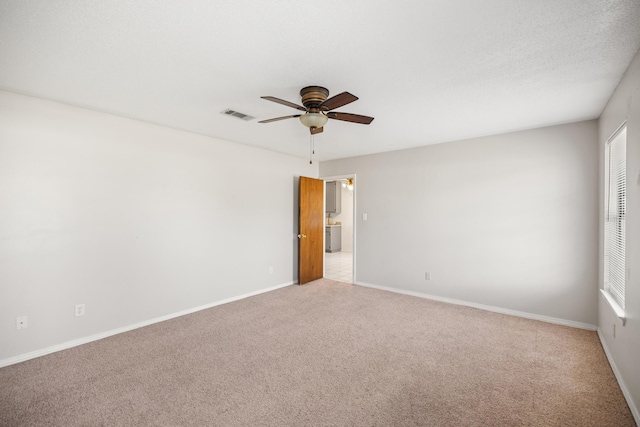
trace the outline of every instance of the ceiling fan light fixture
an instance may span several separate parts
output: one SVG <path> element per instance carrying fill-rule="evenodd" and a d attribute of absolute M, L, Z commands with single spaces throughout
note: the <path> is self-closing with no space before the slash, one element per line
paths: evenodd
<path fill-rule="evenodd" d="M 313 112 L 311 113 L 305 113 L 299 117 L 301 123 L 305 126 L 310 128 L 313 127 L 317 128 L 321 128 L 325 125 L 329 118 L 325 114 L 318 112 Z"/>

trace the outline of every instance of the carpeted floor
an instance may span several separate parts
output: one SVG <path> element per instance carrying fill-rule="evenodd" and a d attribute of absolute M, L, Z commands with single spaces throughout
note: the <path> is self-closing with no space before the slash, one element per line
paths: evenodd
<path fill-rule="evenodd" d="M 206 310 L 0 369 L 0 425 L 8 426 L 425 426 L 635 426 L 634 422 L 595 333 L 321 279 L 308 285 L 289 287 Z"/>

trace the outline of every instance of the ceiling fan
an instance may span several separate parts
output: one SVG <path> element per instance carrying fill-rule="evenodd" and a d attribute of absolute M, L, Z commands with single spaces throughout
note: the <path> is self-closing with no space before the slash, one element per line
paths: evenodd
<path fill-rule="evenodd" d="M 299 118 L 303 125 L 309 127 L 311 135 L 323 132 L 323 127 L 329 119 L 340 120 L 355 123 L 370 124 L 375 118 L 354 114 L 330 111 L 355 101 L 359 98 L 347 92 L 343 92 L 330 98 L 328 89 L 318 86 L 309 86 L 301 89 L 300 94 L 303 106 L 271 96 L 263 96 L 261 98 L 297 109 L 305 113 L 269 119 L 258 122 L 261 123 L 268 123 L 291 118 Z"/>

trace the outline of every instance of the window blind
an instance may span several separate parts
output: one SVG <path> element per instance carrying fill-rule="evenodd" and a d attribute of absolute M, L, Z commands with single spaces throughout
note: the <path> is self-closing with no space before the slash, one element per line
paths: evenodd
<path fill-rule="evenodd" d="M 626 224 L 626 125 L 623 125 L 609 140 L 606 145 L 605 158 L 605 200 L 604 271 L 605 275 L 604 280 L 605 288 L 624 311 L 625 305 L 625 246 Z"/>

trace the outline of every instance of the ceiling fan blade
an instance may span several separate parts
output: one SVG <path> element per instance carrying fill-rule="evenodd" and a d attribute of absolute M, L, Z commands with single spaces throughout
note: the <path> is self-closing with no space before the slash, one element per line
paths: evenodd
<path fill-rule="evenodd" d="M 349 113 L 333 112 L 328 112 L 327 115 L 330 119 L 333 119 L 362 124 L 370 124 L 374 119 L 373 117 L 365 116 L 354 114 Z"/>
<path fill-rule="evenodd" d="M 301 115 L 299 114 L 297 115 L 286 116 L 275 118 L 269 119 L 257 122 L 260 123 L 268 123 L 282 120 L 292 118 L 300 117 Z"/>
<path fill-rule="evenodd" d="M 359 99 L 359 98 L 347 92 L 343 92 L 328 99 L 323 102 L 320 107 L 323 111 L 327 111 L 335 109 L 348 104 L 355 101 Z"/>
<path fill-rule="evenodd" d="M 310 128 L 310 132 L 313 136 L 315 134 L 322 133 L 323 131 L 323 127 L 312 127 Z"/>
<path fill-rule="evenodd" d="M 301 111 L 306 111 L 306 108 L 302 106 L 295 104 L 291 102 L 274 97 L 270 96 L 263 96 L 260 98 L 274 102 L 291 107 L 297 109 Z"/>

